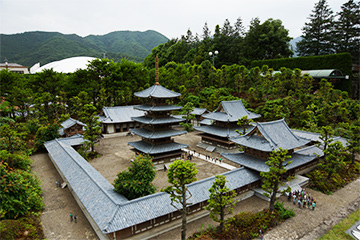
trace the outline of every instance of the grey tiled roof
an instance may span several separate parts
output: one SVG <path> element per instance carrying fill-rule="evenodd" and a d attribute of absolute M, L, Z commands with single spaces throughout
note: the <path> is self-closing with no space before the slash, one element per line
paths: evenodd
<path fill-rule="evenodd" d="M 78 124 L 84 127 L 87 125 L 77 120 L 70 118 L 68 119 L 60 124 L 63 127 L 58 130 L 58 131 L 61 137 L 62 136 L 65 134 L 64 131 L 64 130 L 69 128 L 75 125 L 76 124 Z"/>
<path fill-rule="evenodd" d="M 199 131 L 213 135 L 222 137 L 226 137 L 230 138 L 239 136 L 239 134 L 234 130 L 239 130 L 242 134 L 243 128 L 241 127 L 233 127 L 227 128 L 214 125 L 202 125 L 204 126 L 194 127 L 194 128 Z M 255 126 L 250 126 L 247 130 L 247 131 L 251 131 L 254 127 Z"/>
<path fill-rule="evenodd" d="M 184 131 L 172 129 L 165 130 L 151 131 L 147 129 L 143 128 L 137 128 L 133 129 L 130 129 L 130 133 L 131 132 L 139 136 L 149 139 L 153 139 L 164 138 L 169 137 L 182 135 L 187 133 L 188 132 Z"/>
<path fill-rule="evenodd" d="M 139 110 L 146 111 L 174 111 L 182 109 L 182 106 L 170 105 L 162 105 L 158 106 L 146 105 L 137 105 L 139 106 L 134 106 L 134 108 Z"/>
<path fill-rule="evenodd" d="M 271 152 L 280 148 L 291 150 L 305 145 L 311 141 L 300 137 L 299 137 L 293 133 L 286 123 L 284 119 L 275 121 L 260 123 L 259 122 L 255 124 L 255 128 L 258 129 L 262 136 L 255 135 L 256 131 L 253 130 L 244 135 L 239 137 L 231 138 L 230 140 L 240 145 L 266 152 Z"/>
<path fill-rule="evenodd" d="M 222 153 L 221 155 L 227 159 L 233 162 L 241 165 L 253 170 L 260 172 L 268 172 L 269 168 L 266 164 L 266 160 L 253 156 L 240 152 L 242 153 Z M 315 146 L 311 146 L 311 147 L 294 152 L 291 156 L 291 158 L 286 160 L 285 163 L 291 161 L 293 162 L 286 167 L 287 171 L 288 170 L 301 166 L 310 162 L 319 157 L 316 155 L 320 153 L 322 157 L 322 151 Z"/>
<path fill-rule="evenodd" d="M 89 140 L 84 140 L 83 135 L 79 134 L 74 134 L 73 136 L 65 138 L 62 138 L 58 139 L 58 141 L 66 144 L 71 146 L 75 146 L 80 145 L 86 141 L 87 141 Z"/>
<path fill-rule="evenodd" d="M 154 85 L 140 92 L 137 92 L 133 94 L 137 97 L 144 98 L 173 98 L 181 96 L 181 94 L 179 93 L 174 92 L 160 85 Z"/>
<path fill-rule="evenodd" d="M 185 144 L 178 143 L 174 142 L 161 144 L 157 145 L 152 145 L 146 142 L 142 141 L 138 141 L 134 142 L 128 142 L 129 145 L 142 152 L 148 154 L 157 154 L 175 151 L 185 148 L 189 147 L 189 145 Z"/>
<path fill-rule="evenodd" d="M 205 108 L 194 108 L 194 109 L 191 113 L 191 114 L 198 115 L 202 115 L 206 112 L 209 111 Z"/>
<path fill-rule="evenodd" d="M 124 196 L 120 195 L 113 191 L 113 186 L 97 171 L 69 145 L 62 142 L 57 139 L 45 143 L 45 146 L 51 157 L 79 199 L 101 230 L 104 229 L 108 224 L 119 205 L 128 201 Z"/>
<path fill-rule="evenodd" d="M 139 110 L 134 109 L 137 106 L 117 106 L 115 107 L 104 107 L 102 110 L 105 117 L 103 116 L 100 117 L 100 121 L 103 123 L 120 123 L 133 122 L 132 117 L 137 117 L 144 116 L 144 112 Z"/>
<path fill-rule="evenodd" d="M 143 116 L 141 117 L 132 117 L 132 120 L 145 124 L 173 124 L 185 121 L 185 119 L 183 119 L 172 117 L 156 118 L 152 118 Z"/>
<path fill-rule="evenodd" d="M 320 138 L 320 134 L 318 133 L 311 132 L 299 130 L 291 129 L 294 134 L 300 137 L 310 140 L 314 142 L 321 142 L 322 144 L 322 140 Z M 342 146 L 347 146 L 348 144 L 348 140 L 345 138 L 337 136 L 333 136 L 332 138 L 334 142 L 337 141 L 341 142 L 344 145 Z"/>
<path fill-rule="evenodd" d="M 83 125 L 81 126 L 85 126 L 87 125 L 77 120 L 70 118 L 68 119 L 62 123 L 60 125 L 65 129 L 66 129 L 76 124 Z"/>
<path fill-rule="evenodd" d="M 163 192 L 157 193 L 129 201 L 121 195 L 113 191 L 113 186 L 98 172 L 69 145 L 65 144 L 65 140 L 56 139 L 45 143 L 46 148 L 54 162 L 62 173 L 66 180 L 97 225 L 104 234 L 112 233 L 158 217 L 167 215 L 178 210 L 171 206 L 171 201 L 168 194 Z M 224 173 L 228 181 L 227 186 L 232 190 L 249 184 L 259 180 L 259 174 L 251 170 L 243 168 L 240 168 Z M 188 202 L 195 204 L 201 201 L 207 201 L 209 194 L 208 190 L 211 186 L 215 177 L 212 177 L 187 185 L 193 196 Z"/>
<path fill-rule="evenodd" d="M 171 201 L 167 193 L 162 192 L 132 200 L 120 206 L 118 211 L 107 228 L 107 232 L 113 232 L 130 227 L 136 224 L 142 223 L 161 216 L 164 216 L 177 210 L 171 206 Z M 239 188 L 260 180 L 259 174 L 251 170 L 243 168 L 238 168 L 220 175 L 225 175 L 229 182 L 225 184 L 232 190 Z M 212 185 L 215 177 L 211 177 L 186 185 L 193 196 L 187 201 L 193 205 L 201 202 L 209 200 L 209 189 Z M 174 204 L 180 208 L 182 207 L 178 204 Z"/>
<path fill-rule="evenodd" d="M 226 122 L 236 122 L 241 118 L 248 115 L 248 119 L 253 119 L 258 118 L 262 115 L 254 113 L 253 113 L 247 110 L 246 109 L 243 104 L 241 100 L 235 100 L 233 101 L 222 101 L 220 107 L 219 105 L 218 109 L 213 112 L 207 114 L 201 115 L 205 118 L 212 119 L 217 121 Z M 223 111 L 225 112 L 220 112 L 221 109 L 225 110 Z"/>

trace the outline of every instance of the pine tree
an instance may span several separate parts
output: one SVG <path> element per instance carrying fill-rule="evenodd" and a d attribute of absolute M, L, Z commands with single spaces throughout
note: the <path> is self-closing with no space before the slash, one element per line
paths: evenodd
<path fill-rule="evenodd" d="M 270 212 L 273 212 L 275 208 L 276 194 L 280 192 L 279 190 L 280 186 L 282 185 L 281 181 L 286 173 L 287 172 L 286 167 L 293 162 L 286 160 L 292 157 L 288 153 L 287 149 L 278 148 L 280 150 L 274 150 L 270 155 L 269 159 L 266 163 L 269 167 L 269 172 L 261 172 L 260 174 L 264 179 L 263 183 L 262 188 L 265 191 L 264 196 L 270 197 L 270 201 L 269 208 Z M 290 192 L 290 187 L 289 187 L 281 192 Z M 291 176 L 287 176 L 285 180 L 289 181 L 291 178 Z"/>
<path fill-rule="evenodd" d="M 176 160 L 171 164 L 167 175 L 168 177 L 168 182 L 172 185 L 167 187 L 164 191 L 170 194 L 171 204 L 172 206 L 182 212 L 182 224 L 181 239 L 184 240 L 186 239 L 186 223 L 187 225 L 186 216 L 188 213 L 188 209 L 187 207 L 191 204 L 186 201 L 192 197 L 191 193 L 188 189 L 186 185 L 196 181 L 196 175 L 198 171 L 195 167 L 195 163 L 190 163 L 190 161 Z M 182 208 L 179 208 L 179 203 Z"/>
<path fill-rule="evenodd" d="M 233 212 L 233 207 L 235 206 L 235 202 L 234 197 L 236 196 L 236 192 L 229 189 L 226 185 L 227 180 L 225 176 L 221 175 L 216 175 L 212 186 L 209 190 L 210 194 L 208 202 L 208 206 L 204 208 L 210 211 L 210 217 L 215 221 L 220 223 L 217 229 L 217 232 L 220 233 L 224 227 L 225 219 L 225 208 L 228 207 L 228 212 L 231 213 Z"/>
<path fill-rule="evenodd" d="M 360 59 L 360 2 L 355 2 L 352 0 L 350 0 L 341 6 L 342 11 L 337 13 L 338 18 L 335 24 L 336 36 L 335 40 L 336 48 L 337 53 L 344 52 L 348 52 L 352 55 L 354 63 L 359 63 Z"/>
<path fill-rule="evenodd" d="M 302 40 L 297 43 L 297 50 L 300 56 L 329 54 L 334 53 L 334 48 L 333 39 L 334 35 L 333 26 L 334 18 L 333 11 L 329 7 L 326 0 L 319 0 L 319 2 L 315 4 L 315 8 L 309 16 L 310 22 L 305 24 L 302 30 L 303 30 Z"/>

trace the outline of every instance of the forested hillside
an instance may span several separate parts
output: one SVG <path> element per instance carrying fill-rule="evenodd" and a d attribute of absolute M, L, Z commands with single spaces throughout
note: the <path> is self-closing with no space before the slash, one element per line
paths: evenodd
<path fill-rule="evenodd" d="M 154 31 L 139 32 L 125 31 L 118 31 L 103 35 L 90 35 L 84 38 L 74 34 L 67 35 L 56 32 L 27 32 L 19 34 L 8 35 L 4 34 L 0 34 L 1 42 L 1 52 L 2 58 L 6 58 L 10 62 L 15 62 L 27 66 L 31 66 L 39 61 L 43 65 L 53 61 L 75 56 L 88 56 L 102 58 L 103 54 L 116 61 L 120 61 L 123 57 L 136 62 L 141 62 L 151 51 L 155 47 L 168 41 L 166 37 L 159 33 Z"/>

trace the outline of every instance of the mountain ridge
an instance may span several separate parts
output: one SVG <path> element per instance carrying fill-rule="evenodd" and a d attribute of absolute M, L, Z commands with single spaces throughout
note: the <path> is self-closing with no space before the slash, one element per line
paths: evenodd
<path fill-rule="evenodd" d="M 169 39 L 160 33 L 153 30 L 148 30 L 143 32 L 125 30 L 127 31 L 116 31 L 103 35 L 90 35 L 83 37 L 76 34 L 64 34 L 57 32 L 34 31 L 12 34 L 0 34 L 1 44 L 1 63 L 5 58 L 10 62 L 18 63 L 27 66 L 31 66 L 39 61 L 43 65 L 53 61 L 59 60 L 70 57 L 78 56 L 103 57 L 104 53 L 115 61 L 120 61 L 123 57 L 136 62 L 141 62 L 146 56 L 150 54 L 152 49 L 160 44 L 167 42 Z"/>

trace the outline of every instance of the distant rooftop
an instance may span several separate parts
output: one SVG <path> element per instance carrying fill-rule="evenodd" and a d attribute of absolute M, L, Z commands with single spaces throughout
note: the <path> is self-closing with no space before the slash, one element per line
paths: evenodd
<path fill-rule="evenodd" d="M 248 119 L 253 119 L 261 117 L 261 115 L 259 114 L 253 113 L 247 110 L 244 106 L 241 100 L 235 100 L 233 101 L 222 101 L 219 107 L 213 112 L 207 114 L 201 115 L 205 118 L 223 122 L 236 122 L 241 118 L 248 115 Z"/>
<path fill-rule="evenodd" d="M 140 92 L 137 92 L 133 94 L 137 97 L 144 98 L 173 98 L 181 96 L 181 94 L 179 93 L 174 92 L 160 85 L 154 85 Z"/>
<path fill-rule="evenodd" d="M 40 64 L 36 64 L 30 69 L 31 73 L 37 73 L 42 72 L 42 71 L 51 69 L 56 72 L 63 73 L 72 73 L 80 69 L 86 69 L 90 63 L 92 61 L 97 58 L 82 56 L 77 56 L 79 57 L 74 57 L 68 58 L 61 60 L 52 62 L 40 67 Z"/>
<path fill-rule="evenodd" d="M 255 124 L 255 128 L 253 130 L 242 136 L 231 138 L 230 140 L 240 145 L 251 148 L 266 152 L 271 152 L 280 148 L 289 150 L 297 148 L 305 145 L 311 141 L 301 137 L 294 134 L 291 130 L 286 123 L 284 119 L 274 121 L 261 123 L 259 122 Z"/>

